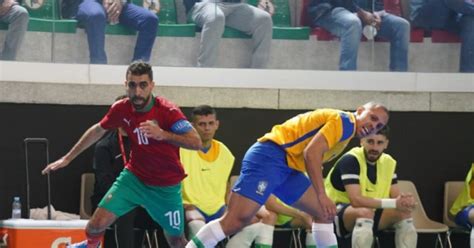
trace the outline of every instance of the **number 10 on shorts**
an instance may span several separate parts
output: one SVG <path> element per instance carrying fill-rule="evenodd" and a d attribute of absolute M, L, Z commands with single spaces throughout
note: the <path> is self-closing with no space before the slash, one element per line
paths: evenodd
<path fill-rule="evenodd" d="M 173 228 L 178 229 L 180 228 L 181 221 L 180 216 L 180 211 L 178 210 L 174 211 L 169 211 L 165 213 L 165 216 L 168 217 L 169 221 L 169 225 Z"/>

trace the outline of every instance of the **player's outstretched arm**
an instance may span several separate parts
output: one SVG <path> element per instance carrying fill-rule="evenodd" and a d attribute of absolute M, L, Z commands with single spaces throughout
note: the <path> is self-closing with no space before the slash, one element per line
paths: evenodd
<path fill-rule="evenodd" d="M 90 146 L 96 142 L 105 134 L 106 130 L 101 127 L 99 122 L 88 129 L 82 136 L 79 140 L 71 149 L 68 153 L 59 159 L 47 165 L 45 169 L 41 170 L 43 175 L 55 170 L 62 168 L 66 166 L 76 157 L 86 149 Z"/>

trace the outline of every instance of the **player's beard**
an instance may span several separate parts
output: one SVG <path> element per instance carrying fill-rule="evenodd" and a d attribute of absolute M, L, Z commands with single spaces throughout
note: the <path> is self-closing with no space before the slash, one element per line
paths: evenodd
<path fill-rule="evenodd" d="M 150 98 L 150 96 L 149 95 L 146 99 L 142 97 L 137 96 L 133 96 L 132 98 L 131 96 L 131 102 L 133 106 L 135 109 L 136 110 L 142 110 L 147 104 Z M 135 103 L 136 100 L 142 100 L 142 103 L 140 104 Z"/>
<path fill-rule="evenodd" d="M 382 153 L 376 152 L 378 151 L 370 150 L 368 151 L 364 149 L 365 156 L 367 161 L 370 162 L 374 163 L 375 162 L 379 159 Z"/>

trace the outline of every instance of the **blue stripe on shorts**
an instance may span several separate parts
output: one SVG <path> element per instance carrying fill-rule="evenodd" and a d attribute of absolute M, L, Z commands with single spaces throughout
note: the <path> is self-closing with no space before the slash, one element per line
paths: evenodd
<path fill-rule="evenodd" d="M 196 208 L 203 216 L 205 218 L 205 222 L 207 223 L 214 220 L 219 218 L 222 217 L 227 208 L 224 204 L 218 211 L 211 215 L 208 215 L 205 213 L 200 209 L 196 207 Z"/>
<path fill-rule="evenodd" d="M 474 210 L 474 205 L 469 205 L 467 206 L 456 214 L 455 219 L 455 223 L 460 226 L 470 229 L 472 229 L 472 225 L 469 220 L 469 213 L 473 208 Z"/>

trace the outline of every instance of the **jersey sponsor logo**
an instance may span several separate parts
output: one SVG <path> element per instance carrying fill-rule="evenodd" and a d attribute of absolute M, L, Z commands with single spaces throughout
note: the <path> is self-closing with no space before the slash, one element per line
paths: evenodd
<path fill-rule="evenodd" d="M 257 188 L 256 193 L 263 196 L 266 189 L 268 185 L 268 182 L 266 181 L 259 181 Z"/>
<path fill-rule="evenodd" d="M 55 248 L 64 247 L 65 244 L 66 246 L 70 244 L 71 242 L 71 237 L 60 237 L 56 239 L 51 243 L 51 248 Z"/>
<path fill-rule="evenodd" d="M 109 193 L 106 198 L 106 202 L 109 202 L 112 198 L 113 197 L 112 193 Z"/>
<path fill-rule="evenodd" d="M 123 118 L 123 120 L 126 124 L 127 122 L 127 124 L 130 128 L 130 122 L 132 121 L 125 118 Z"/>

